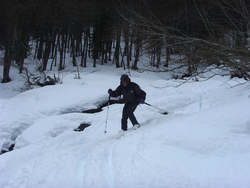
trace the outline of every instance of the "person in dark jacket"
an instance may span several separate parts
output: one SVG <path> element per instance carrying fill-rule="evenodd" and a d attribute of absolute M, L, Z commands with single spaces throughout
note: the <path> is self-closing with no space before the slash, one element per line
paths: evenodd
<path fill-rule="evenodd" d="M 127 123 L 128 117 L 135 129 L 140 127 L 140 126 L 135 116 L 134 117 L 134 112 L 136 108 L 139 104 L 143 104 L 145 103 L 146 93 L 141 89 L 139 85 L 131 81 L 128 75 L 123 74 L 120 79 L 120 85 L 114 91 L 111 89 L 108 90 L 108 95 L 109 93 L 111 97 L 117 97 L 123 95 L 123 99 L 125 103 L 122 114 L 121 125 L 122 130 L 126 131 L 127 129 Z"/>

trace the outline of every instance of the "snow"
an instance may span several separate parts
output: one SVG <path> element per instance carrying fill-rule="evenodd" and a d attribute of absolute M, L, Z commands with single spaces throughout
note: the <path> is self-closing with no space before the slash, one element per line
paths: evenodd
<path fill-rule="evenodd" d="M 216 76 L 207 81 L 199 82 L 190 81 L 181 85 L 182 81 L 169 79 L 169 75 L 165 73 L 143 72 L 130 71 L 132 81 L 138 83 L 147 94 L 146 102 L 170 112 L 168 115 L 163 115 L 158 109 L 145 105 L 139 105 L 134 113 L 142 126 L 138 129 L 127 133 L 117 139 L 120 129 L 120 121 L 123 104 L 110 105 L 109 110 L 105 106 L 101 112 L 93 114 L 84 114 L 80 111 L 97 107 L 108 100 L 107 90 L 110 88 L 115 89 L 118 85 L 120 76 L 128 71 L 121 69 L 117 69 L 112 65 L 98 66 L 98 68 L 87 68 L 81 70 L 81 79 L 75 79 L 75 73 L 68 73 L 63 79 L 62 84 L 37 88 L 20 93 L 18 88 L 23 80 L 16 69 L 12 67 L 12 82 L 0 85 L 0 146 L 6 150 L 15 142 L 14 150 L 0 155 L 0 187 L 37 188 L 72 187 L 101 188 L 105 187 L 126 188 L 164 187 L 175 188 L 246 188 L 250 187 L 250 84 L 237 85 L 241 79 L 229 80 L 229 77 Z M 92 125 L 81 132 L 73 131 L 82 123 L 89 123 Z M 104 132 L 107 114 L 108 112 L 107 133 Z M 129 121 L 129 127 L 133 126 Z"/>

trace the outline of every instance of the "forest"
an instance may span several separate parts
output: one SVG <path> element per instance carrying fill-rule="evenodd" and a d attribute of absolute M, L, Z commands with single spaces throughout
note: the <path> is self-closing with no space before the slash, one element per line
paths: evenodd
<path fill-rule="evenodd" d="M 115 67 L 138 69 L 137 63 L 143 55 L 147 55 L 149 64 L 157 71 L 173 71 L 179 69 L 184 69 L 187 76 L 195 76 L 214 69 L 222 70 L 220 74 L 228 74 L 250 80 L 250 2 L 245 0 L 139 0 L 13 0 L 0 0 L 0 50 L 4 51 L 2 84 L 11 81 L 9 74 L 11 65 L 19 66 L 20 73 L 27 70 L 24 66 L 24 60 L 29 56 L 40 62 L 39 71 L 51 70 L 55 65 L 59 71 L 65 69 L 65 58 L 68 54 L 72 59 L 72 66 L 86 67 L 88 58 L 93 59 L 93 67 L 96 67 L 97 61 L 104 65 L 111 60 Z M 174 55 L 181 58 L 173 58 Z"/>

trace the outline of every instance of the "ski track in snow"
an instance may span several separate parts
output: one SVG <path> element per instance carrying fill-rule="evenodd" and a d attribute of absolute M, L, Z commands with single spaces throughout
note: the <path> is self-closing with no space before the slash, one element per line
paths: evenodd
<path fill-rule="evenodd" d="M 83 146 L 79 145 L 79 147 L 81 147 L 83 152 L 80 155 L 79 160 L 78 158 L 77 176 L 79 177 L 76 182 L 75 187 L 82 187 L 82 185 L 89 187 L 115 187 L 114 178 L 113 157 L 114 153 L 117 143 L 112 137 L 105 135 L 97 141 L 94 142 L 92 141 L 89 143 L 84 144 Z M 90 173 L 93 170 L 94 174 Z M 100 186 L 100 181 L 102 184 L 102 186 Z"/>
<path fill-rule="evenodd" d="M 103 167 L 103 172 L 102 172 L 105 176 L 106 182 L 108 183 L 107 187 L 111 187 L 111 188 L 115 187 L 113 170 L 113 155 L 116 143 L 117 142 L 112 142 L 110 146 L 105 150 L 104 151 L 103 156 L 103 160 L 102 165 L 103 165 L 102 169 Z"/>

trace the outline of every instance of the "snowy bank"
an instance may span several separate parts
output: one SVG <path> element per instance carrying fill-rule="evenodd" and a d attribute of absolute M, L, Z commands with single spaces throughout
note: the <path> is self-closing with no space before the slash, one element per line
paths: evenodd
<path fill-rule="evenodd" d="M 215 77 L 205 82 L 192 82 L 177 87 L 179 80 L 167 80 L 164 74 L 131 72 L 131 80 L 139 84 L 147 93 L 147 102 L 172 113 L 163 116 L 158 110 L 146 105 L 139 105 L 134 113 L 142 126 L 138 129 L 127 133 L 119 138 L 120 121 L 123 104 L 114 104 L 109 107 L 107 133 L 103 134 L 107 113 L 107 106 L 101 112 L 93 114 L 79 113 L 83 110 L 97 107 L 100 103 L 108 100 L 107 89 L 118 87 L 120 75 L 127 72 L 121 69 L 105 68 L 95 73 L 87 69 L 82 74 L 80 80 L 75 79 L 71 73 L 65 77 L 63 84 L 34 89 L 9 97 L 3 96 L 0 100 L 0 117 L 1 121 L 0 134 L 0 140 L 1 146 L 8 146 L 11 141 L 15 143 L 15 147 L 13 151 L 0 155 L 0 187 L 23 187 L 27 188 L 36 187 L 47 188 L 56 187 L 86 187 L 90 188 L 113 187 L 121 188 L 130 187 L 138 188 L 155 187 L 185 188 L 189 187 L 206 188 L 246 188 L 250 187 L 250 96 L 250 84 L 229 87 L 236 84 L 237 80 L 228 81 L 228 77 Z M 84 122 L 92 124 L 82 132 L 75 132 L 74 129 Z"/>

